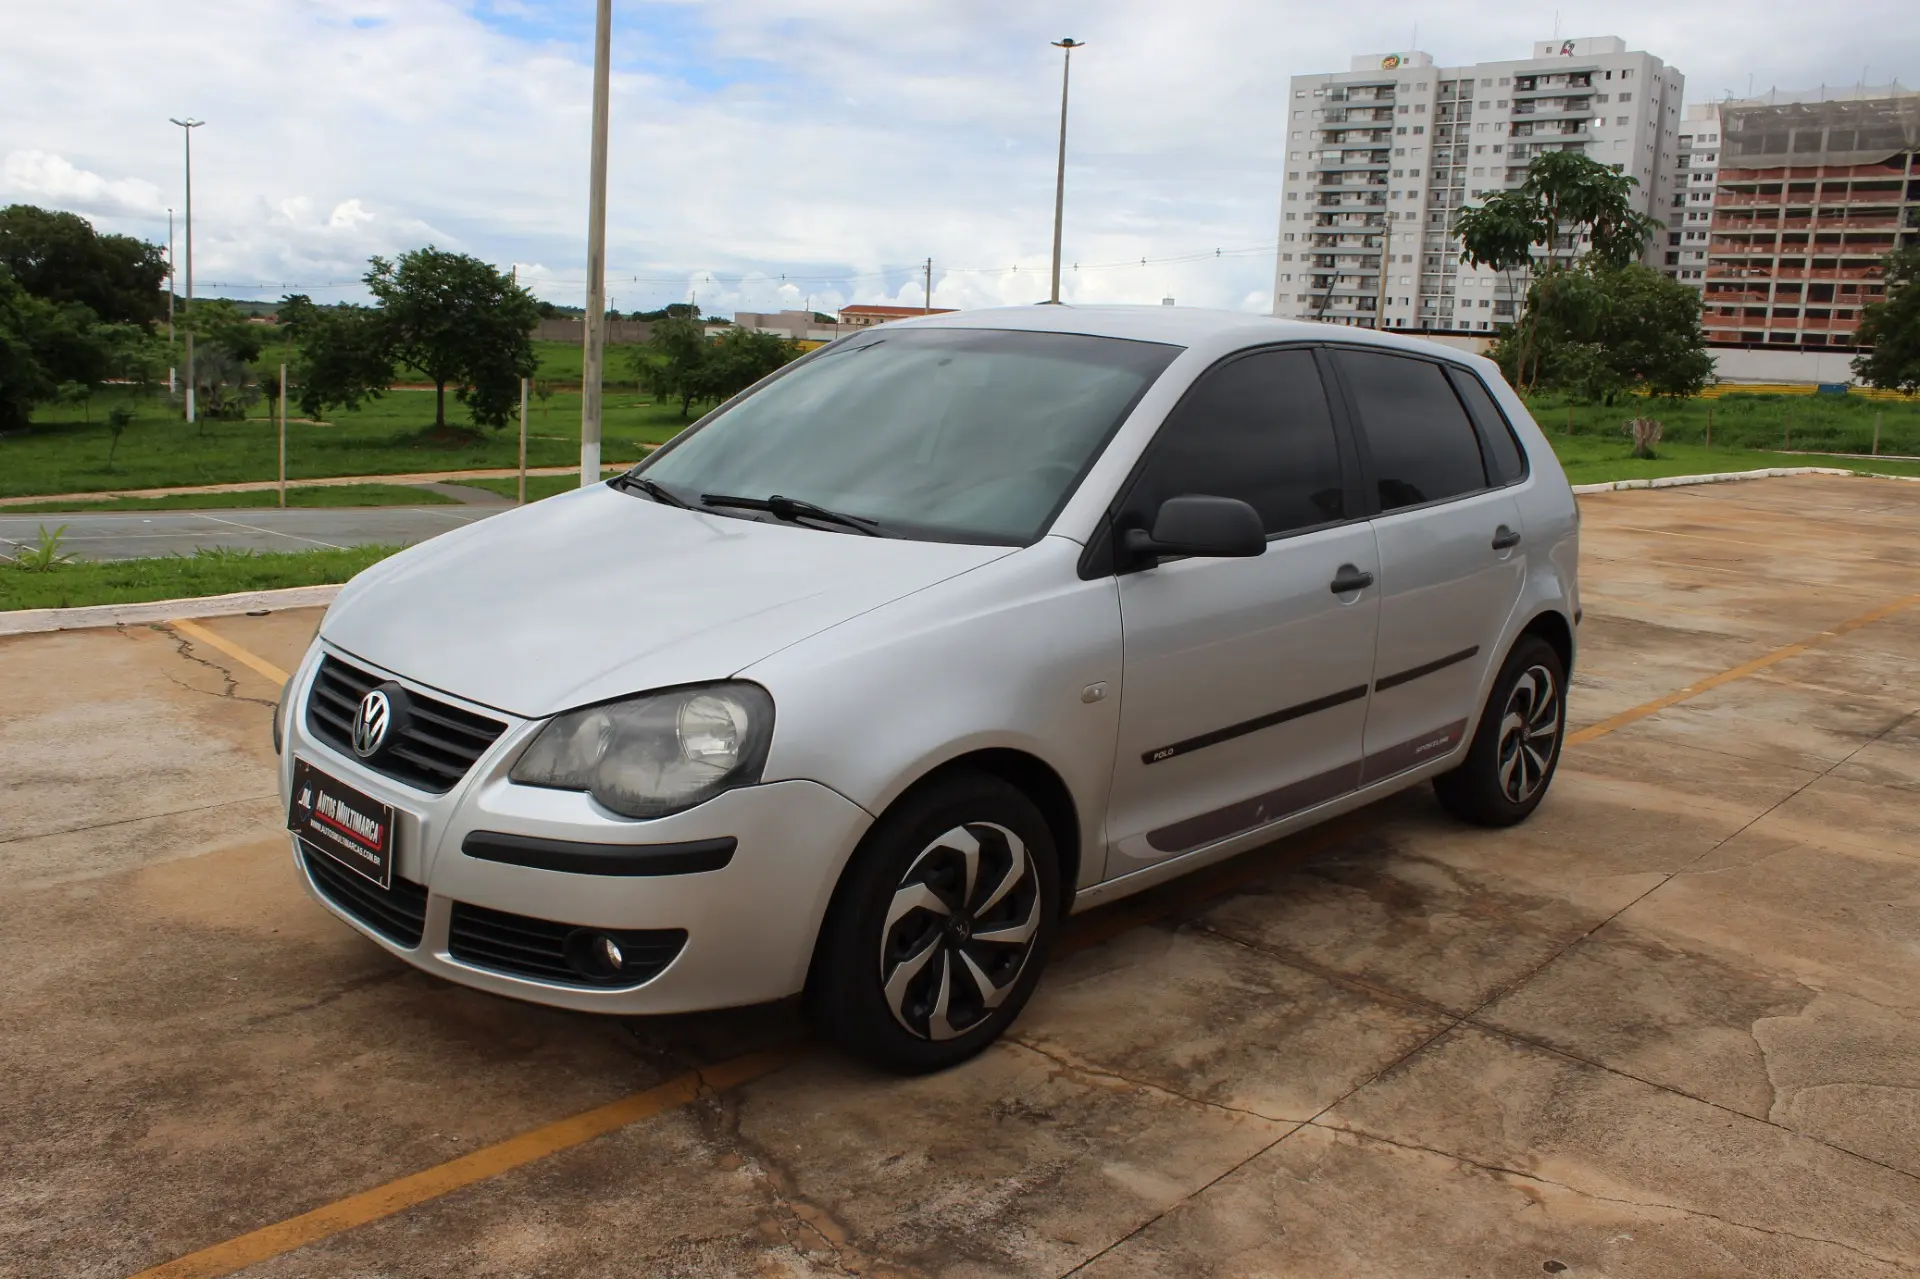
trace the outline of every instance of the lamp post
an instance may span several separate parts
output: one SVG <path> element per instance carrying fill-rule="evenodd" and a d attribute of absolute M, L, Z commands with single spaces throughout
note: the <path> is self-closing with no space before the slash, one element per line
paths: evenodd
<path fill-rule="evenodd" d="M 167 266 L 168 305 L 167 314 L 169 359 L 168 382 L 169 396 L 177 392 L 177 372 L 173 357 L 175 337 L 174 326 L 174 312 L 176 287 L 175 274 L 175 263 L 174 210 L 168 208 L 169 236 Z"/>
<path fill-rule="evenodd" d="M 590 160 L 590 197 L 588 239 L 588 279 L 584 331 L 581 438 L 581 487 L 587 487 L 600 481 L 602 430 L 602 379 L 604 348 L 605 266 L 605 232 L 609 99 L 611 0 L 598 0 L 597 10 Z"/>
<path fill-rule="evenodd" d="M 182 127 L 185 146 L 185 295 L 182 307 L 183 316 L 187 321 L 185 339 L 185 365 L 186 383 L 185 418 L 190 425 L 196 421 L 193 345 L 194 337 L 190 314 L 193 295 L 193 274 L 191 204 L 191 131 L 205 122 L 189 117 L 185 119 L 170 118 L 175 125 Z"/>
<path fill-rule="evenodd" d="M 1065 149 L 1071 53 L 1076 48 L 1083 47 L 1085 43 L 1066 37 L 1051 44 L 1063 49 L 1063 70 L 1061 116 L 1058 155 L 1050 301 L 1057 305 L 1060 300 L 1060 272 L 1061 268 Z"/>

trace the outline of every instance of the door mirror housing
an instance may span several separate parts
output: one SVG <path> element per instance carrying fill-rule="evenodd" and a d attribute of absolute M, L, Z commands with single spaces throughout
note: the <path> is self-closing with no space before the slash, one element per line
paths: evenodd
<path fill-rule="evenodd" d="M 1249 557 L 1263 555 L 1267 546 L 1264 527 L 1258 513 L 1243 500 L 1217 496 L 1185 495 L 1167 499 L 1157 511 L 1151 531 L 1137 528 L 1128 530 L 1123 537 L 1123 548 L 1135 562 L 1152 562 L 1163 556 L 1185 556 L 1210 558 Z"/>

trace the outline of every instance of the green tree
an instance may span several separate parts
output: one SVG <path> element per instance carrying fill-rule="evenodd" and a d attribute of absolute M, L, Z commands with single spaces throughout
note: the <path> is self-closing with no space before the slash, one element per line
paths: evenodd
<path fill-rule="evenodd" d="M 1462 244 L 1461 260 L 1508 273 L 1523 271 L 1535 276 L 1527 291 L 1526 305 L 1515 326 L 1511 377 L 1523 388 L 1536 380 L 1534 318 L 1537 305 L 1553 302 L 1576 263 L 1556 255 L 1577 252 L 1584 240 L 1587 250 L 1578 263 L 1589 272 L 1624 268 L 1637 260 L 1661 224 L 1631 207 L 1637 181 L 1578 151 L 1563 150 L 1535 156 L 1520 187 L 1495 193 L 1480 205 L 1463 211 L 1456 225 Z M 1593 298 L 1590 290 L 1573 288 L 1573 297 Z"/>
<path fill-rule="evenodd" d="M 1854 373 L 1876 388 L 1899 390 L 1911 394 L 1920 391 L 1920 245 L 1889 254 L 1884 263 L 1885 297 L 1864 307 L 1855 342 L 1869 348 L 1851 362 Z"/>
<path fill-rule="evenodd" d="M 160 247 L 129 236 L 100 234 L 81 216 L 16 204 L 0 210 L 0 260 L 26 292 L 52 303 L 84 305 L 99 321 L 148 325 L 164 314 L 167 265 Z"/>
<path fill-rule="evenodd" d="M 495 267 L 467 255 L 445 252 L 430 246 L 404 254 L 394 263 L 375 256 L 364 281 L 380 304 L 390 350 L 402 361 L 422 371 L 436 386 L 436 427 L 445 427 L 445 391 L 452 384 L 476 424 L 503 428 L 518 405 L 519 379 L 531 376 L 538 365 L 530 336 L 539 319 L 538 302 Z"/>
<path fill-rule="evenodd" d="M 64 398 L 84 400 L 93 388 L 113 374 L 112 347 L 90 308 L 76 302 L 57 303 L 38 297 L 22 286 L 5 266 L 0 265 L 0 429 L 25 427 L 35 406 Z"/>
<path fill-rule="evenodd" d="M 357 408 L 363 401 L 379 398 L 395 380 L 395 359 L 384 315 L 376 309 L 351 305 L 318 307 L 305 295 L 290 295 L 281 302 L 277 312 L 295 346 L 293 374 L 299 407 L 309 418 L 320 419 L 329 407 Z"/>
<path fill-rule="evenodd" d="M 704 385 L 706 397 L 717 401 L 730 398 L 782 367 L 800 354 L 799 345 L 776 334 L 732 326 L 706 347 L 707 370 Z"/>
<path fill-rule="evenodd" d="M 1694 290 L 1636 262 L 1618 267 L 1591 261 L 1538 279 L 1529 291 L 1527 323 L 1503 335 L 1492 353 L 1510 379 L 1518 382 L 1520 361 L 1530 360 L 1536 385 L 1565 390 L 1583 399 L 1611 404 L 1624 393 L 1636 392 L 1679 398 L 1695 395 L 1713 379 L 1713 365 L 1700 320 L 1700 299 Z"/>
<path fill-rule="evenodd" d="M 702 324 L 690 315 L 678 314 L 654 319 L 649 342 L 629 349 L 635 377 L 649 393 L 662 400 L 680 400 L 682 419 L 688 416 L 693 402 L 710 398 L 708 382 L 707 342 Z"/>

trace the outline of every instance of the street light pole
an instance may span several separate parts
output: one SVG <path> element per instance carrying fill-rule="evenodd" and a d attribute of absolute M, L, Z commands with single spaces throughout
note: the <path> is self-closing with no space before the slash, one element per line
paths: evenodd
<path fill-rule="evenodd" d="M 1052 277 L 1050 301 L 1056 305 L 1060 300 L 1060 275 L 1061 269 L 1065 150 L 1071 53 L 1075 48 L 1083 47 L 1085 43 L 1066 38 L 1051 44 L 1064 50 L 1063 68 L 1061 118 L 1059 139 L 1052 261 Z"/>
<path fill-rule="evenodd" d="M 169 396 L 177 392 L 176 369 L 173 356 L 175 338 L 174 325 L 174 309 L 176 285 L 175 269 L 174 212 L 169 206 L 169 237 L 167 271 L 168 303 L 167 313 L 169 360 Z"/>
<path fill-rule="evenodd" d="M 605 263 L 605 230 L 609 100 L 611 0 L 597 0 L 592 130 L 590 156 L 590 198 L 588 240 L 588 289 L 584 322 L 581 440 L 581 487 L 587 487 L 600 481 L 602 432 L 602 380 L 604 349 Z"/>
<path fill-rule="evenodd" d="M 192 424 L 196 419 L 193 344 L 194 337 L 190 319 L 190 314 L 193 297 L 193 262 L 191 210 L 191 131 L 205 122 L 189 117 L 185 119 L 171 118 L 171 122 L 182 127 L 185 146 L 185 193 L 186 291 L 181 311 L 188 320 L 185 342 L 185 415 L 187 423 Z"/>

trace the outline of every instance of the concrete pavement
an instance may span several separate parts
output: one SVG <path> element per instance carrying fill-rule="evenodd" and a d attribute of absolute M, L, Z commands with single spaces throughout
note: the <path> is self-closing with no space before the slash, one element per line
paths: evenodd
<path fill-rule="evenodd" d="M 537 1009 L 438 983 L 392 960 L 310 903 L 295 879 L 273 786 L 267 725 L 277 680 L 182 628 L 144 627 L 0 639 L 0 1150 L 0 1272 L 116 1277 L 198 1253 L 168 1275 L 1181 1276 L 1899 1276 L 1920 1271 L 1920 555 L 1920 486 L 1814 477 L 1584 499 L 1584 613 L 1570 744 L 1552 795 L 1529 823 L 1498 833 L 1458 826 L 1421 789 L 1076 921 L 1012 1038 L 967 1067 L 919 1080 L 881 1079 L 803 1041 L 791 1008 L 624 1022 Z M 198 623 L 273 668 L 292 667 L 318 619 L 314 610 Z"/>

